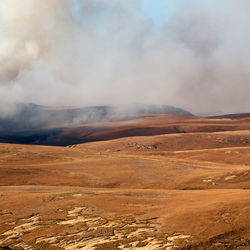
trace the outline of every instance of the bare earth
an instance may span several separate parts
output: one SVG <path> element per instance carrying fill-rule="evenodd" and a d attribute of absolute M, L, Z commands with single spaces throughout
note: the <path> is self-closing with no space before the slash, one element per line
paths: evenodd
<path fill-rule="evenodd" d="M 168 115 L 155 115 L 128 122 L 95 124 L 91 126 L 106 126 L 106 130 L 87 136 L 105 141 L 93 142 L 65 147 L 7 144 L 0 144 L 0 249 L 164 249 L 250 249 L 250 121 L 248 117 L 234 119 L 226 118 L 198 118 Z M 81 128 L 65 130 L 65 136 L 82 136 Z M 142 130 L 144 136 L 132 136 L 137 132 L 141 135 Z"/>

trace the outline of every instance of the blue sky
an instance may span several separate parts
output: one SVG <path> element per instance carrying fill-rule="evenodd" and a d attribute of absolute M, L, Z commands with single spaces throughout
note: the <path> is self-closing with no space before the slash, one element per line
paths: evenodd
<path fill-rule="evenodd" d="M 160 23 L 169 19 L 174 13 L 174 12 L 178 10 L 182 5 L 183 0 L 137 0 L 141 2 L 140 3 L 141 8 L 152 18 L 155 23 Z M 73 12 L 76 13 L 80 10 L 80 3 L 82 4 L 83 2 L 79 0 L 73 0 L 75 3 L 75 7 L 73 8 Z"/>
<path fill-rule="evenodd" d="M 159 23 L 159 22 L 168 20 L 172 15 L 172 14 L 180 8 L 183 0 L 141 0 L 141 6 L 143 9 L 143 10 L 147 12 L 150 17 L 155 21 L 153 22 Z"/>

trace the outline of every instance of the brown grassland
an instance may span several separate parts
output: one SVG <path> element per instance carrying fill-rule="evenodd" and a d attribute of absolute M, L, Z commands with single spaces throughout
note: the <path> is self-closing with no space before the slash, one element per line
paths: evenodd
<path fill-rule="evenodd" d="M 106 129 L 86 134 L 84 127 L 64 129 L 64 137 L 76 136 L 99 141 L 62 147 L 8 144 L 0 143 L 0 249 L 171 249 L 250 249 L 250 118 L 240 116 L 236 119 L 226 118 L 204 118 L 157 114 L 130 121 L 88 124 L 88 128 L 95 125 Z"/>

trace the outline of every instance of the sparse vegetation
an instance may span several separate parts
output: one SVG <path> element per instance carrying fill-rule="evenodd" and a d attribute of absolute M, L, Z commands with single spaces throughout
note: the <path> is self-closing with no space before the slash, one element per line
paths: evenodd
<path fill-rule="evenodd" d="M 173 246 L 180 249 L 234 249 L 234 247 L 249 247 L 250 221 L 246 219 L 250 216 L 250 132 L 248 118 L 234 121 L 217 119 L 175 117 L 176 125 L 171 115 L 171 128 L 185 129 L 186 133 L 166 134 L 130 137 L 123 130 L 114 126 L 110 133 L 118 138 L 114 140 L 81 144 L 70 147 L 58 147 L 6 144 L 0 144 L 4 149 L 0 155 L 0 177 L 1 181 L 0 200 L 1 207 L 0 214 L 0 246 L 14 246 L 18 241 L 21 247 L 31 246 L 35 249 L 70 249 L 79 248 L 98 249 L 137 248 L 160 249 Z M 169 115 L 159 115 L 158 119 L 152 116 L 135 122 L 134 127 L 167 127 Z M 229 130 L 222 132 L 211 132 L 217 123 L 217 129 Z M 95 136 L 100 135 L 103 140 L 100 130 Z"/>

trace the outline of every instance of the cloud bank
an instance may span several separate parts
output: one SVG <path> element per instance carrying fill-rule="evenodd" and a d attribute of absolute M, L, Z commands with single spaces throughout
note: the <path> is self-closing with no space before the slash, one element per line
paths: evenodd
<path fill-rule="evenodd" d="M 176 105 L 194 112 L 250 112 L 250 58 L 249 54 L 250 34 L 250 17 L 248 12 L 250 5 L 248 0 L 238 0 L 205 1 L 193 0 L 185 1 L 168 16 L 168 7 L 173 0 L 163 0 L 158 8 L 162 16 L 166 12 L 166 17 L 157 22 L 142 8 L 140 0 L 37 0 L 0 0 L 0 112 L 2 117 L 14 112 L 14 102 L 31 102 L 45 105 L 68 106 L 111 105 L 123 105 L 135 103 Z"/>

